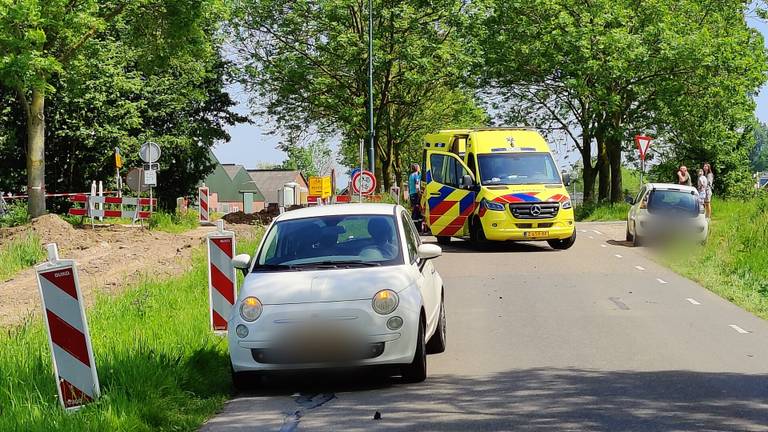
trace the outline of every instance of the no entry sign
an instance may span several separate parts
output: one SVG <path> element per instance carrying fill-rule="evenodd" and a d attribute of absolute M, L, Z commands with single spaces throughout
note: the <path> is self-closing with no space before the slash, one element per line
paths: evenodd
<path fill-rule="evenodd" d="M 236 272 L 232 262 L 235 249 L 235 232 L 223 230 L 223 221 L 219 220 L 217 224 L 218 230 L 208 235 L 209 291 L 211 326 L 214 331 L 227 331 L 228 323 L 236 297 Z"/>
<path fill-rule="evenodd" d="M 43 304 L 43 315 L 47 329 L 58 393 L 62 406 L 67 409 L 74 409 L 99 397 L 100 390 L 80 287 L 76 264 L 71 260 L 59 260 L 56 244 L 48 244 L 48 262 L 36 266 L 37 280 Z"/>
<path fill-rule="evenodd" d="M 357 171 L 353 176 L 351 180 L 352 191 L 356 194 L 362 193 L 364 195 L 370 195 L 375 191 L 376 187 L 376 180 L 374 175 L 370 171 L 365 170 L 361 171 Z"/>

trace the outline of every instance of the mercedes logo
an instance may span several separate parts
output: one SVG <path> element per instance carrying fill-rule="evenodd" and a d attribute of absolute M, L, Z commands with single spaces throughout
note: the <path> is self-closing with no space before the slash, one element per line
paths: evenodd
<path fill-rule="evenodd" d="M 533 205 L 530 210 L 531 215 L 534 216 L 538 216 L 540 215 L 542 210 L 540 206 L 538 205 Z"/>

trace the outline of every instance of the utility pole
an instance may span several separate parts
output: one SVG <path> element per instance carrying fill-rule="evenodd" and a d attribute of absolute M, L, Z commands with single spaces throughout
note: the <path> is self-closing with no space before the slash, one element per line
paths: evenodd
<path fill-rule="evenodd" d="M 368 10 L 369 14 L 368 19 L 368 40 L 369 44 L 368 49 L 368 57 L 369 61 L 368 68 L 368 84 L 369 136 L 369 170 L 375 175 L 374 130 L 373 96 L 373 0 L 368 0 Z"/>

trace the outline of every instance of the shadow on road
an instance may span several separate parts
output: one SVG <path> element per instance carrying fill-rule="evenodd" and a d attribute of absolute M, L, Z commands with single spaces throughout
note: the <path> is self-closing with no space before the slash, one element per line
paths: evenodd
<path fill-rule="evenodd" d="M 482 247 L 478 247 L 467 241 L 454 239 L 450 244 L 444 245 L 440 245 L 444 253 L 516 253 L 539 252 L 558 252 L 548 246 L 546 242 L 490 242 L 486 245 Z M 429 238 L 424 242 L 437 244 L 435 238 Z"/>
<path fill-rule="evenodd" d="M 765 430 L 768 423 L 768 375 L 757 375 L 726 373 L 707 373 L 677 370 L 649 372 L 536 368 L 510 371 L 478 377 L 444 375 L 430 376 L 425 384 L 399 385 L 396 380 L 374 377 L 363 383 L 356 377 L 328 386 L 319 386 L 312 379 L 299 386 L 289 385 L 278 391 L 283 385 L 277 381 L 273 383 L 275 394 L 290 394 L 296 391 L 317 393 L 333 391 L 334 399 L 301 421 L 316 430 L 362 431 L 367 430 L 408 431 L 540 430 L 545 431 L 575 430 L 604 431 L 730 431 Z M 218 426 L 238 427 L 243 418 L 231 412 L 226 419 L 219 418 Z M 261 402 L 251 400 L 251 410 L 258 410 Z M 381 420 L 373 421 L 372 417 L 376 411 L 381 412 Z"/>
<path fill-rule="evenodd" d="M 607 240 L 607 243 L 614 246 L 619 246 L 632 248 L 633 246 L 632 242 L 628 241 L 610 239 L 612 240 Z"/>

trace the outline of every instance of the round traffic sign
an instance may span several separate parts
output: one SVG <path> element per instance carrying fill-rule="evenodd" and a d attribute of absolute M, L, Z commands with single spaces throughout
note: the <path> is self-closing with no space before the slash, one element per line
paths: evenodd
<path fill-rule="evenodd" d="M 376 180 L 374 175 L 369 171 L 365 170 L 363 171 L 359 171 L 354 174 L 351 181 L 352 191 L 357 194 L 362 192 L 363 195 L 370 195 L 375 191 L 376 187 Z"/>
<path fill-rule="evenodd" d="M 161 154 L 159 144 L 149 141 L 141 146 L 139 154 L 142 161 L 146 163 L 152 163 L 157 162 Z"/>

